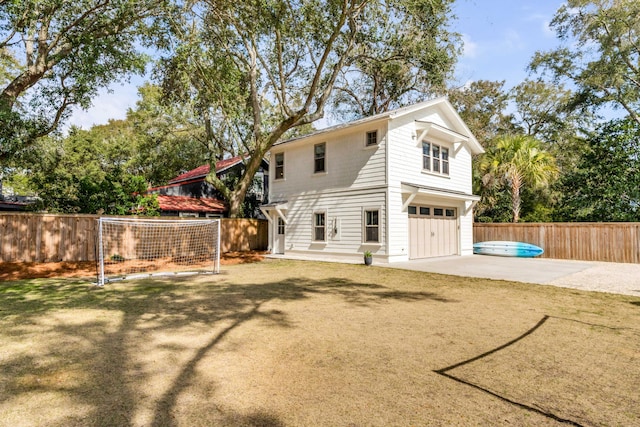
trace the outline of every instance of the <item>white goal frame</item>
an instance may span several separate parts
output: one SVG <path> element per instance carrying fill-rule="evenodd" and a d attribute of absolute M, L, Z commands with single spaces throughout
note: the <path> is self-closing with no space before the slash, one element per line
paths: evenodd
<path fill-rule="evenodd" d="M 178 220 L 102 217 L 97 220 L 96 256 L 97 272 L 97 286 L 104 286 L 106 282 L 162 275 L 177 275 L 206 273 L 210 274 L 219 273 L 220 265 L 220 219 L 190 219 Z"/>

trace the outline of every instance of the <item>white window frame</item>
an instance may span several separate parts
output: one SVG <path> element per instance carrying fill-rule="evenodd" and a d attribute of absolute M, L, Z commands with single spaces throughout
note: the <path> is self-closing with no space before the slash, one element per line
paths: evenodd
<path fill-rule="evenodd" d="M 451 147 L 440 143 L 435 143 L 428 140 L 423 140 L 421 145 L 422 149 L 422 168 L 423 172 L 449 178 L 450 174 L 450 159 Z M 425 145 L 430 146 L 427 154 L 424 153 Z M 437 151 L 438 154 L 437 159 L 433 151 Z M 447 152 L 445 160 L 443 152 Z M 434 170 L 436 165 L 437 165 L 438 171 Z M 446 165 L 447 172 L 442 171 L 445 169 L 445 165 Z"/>
<path fill-rule="evenodd" d="M 428 205 L 416 204 L 412 204 L 408 206 L 408 214 L 410 217 L 433 218 L 449 218 L 458 219 L 458 208 L 449 206 L 435 205 L 430 204 Z M 411 208 L 415 208 L 416 212 L 414 213 L 410 213 Z M 436 210 L 440 211 L 441 215 L 436 215 Z M 423 210 L 428 210 L 429 213 L 423 213 Z M 448 212 L 453 212 L 453 215 L 448 215 Z"/>
<path fill-rule="evenodd" d="M 311 235 L 312 242 L 317 243 L 326 243 L 328 240 L 328 214 L 326 210 L 317 210 L 312 213 L 311 231 L 312 237 Z M 317 215 L 324 215 L 324 226 L 323 224 L 324 232 L 324 240 L 316 240 L 316 229 L 320 226 L 316 226 L 316 221 Z"/>
<path fill-rule="evenodd" d="M 379 135 L 379 131 L 378 129 L 374 129 L 369 131 L 365 132 L 364 144 L 365 148 L 371 148 L 376 147 L 379 145 L 380 141 Z M 369 141 L 369 135 L 373 135 L 371 134 L 375 134 L 376 142 L 370 144 Z"/>
<path fill-rule="evenodd" d="M 314 174 L 326 174 L 327 172 L 327 143 L 325 142 L 321 142 L 323 143 L 314 144 L 313 153 L 313 168 Z M 323 169 L 321 170 L 316 170 L 316 162 L 318 159 L 316 156 L 316 147 L 320 147 L 318 146 L 322 146 L 324 147 L 324 151 L 322 159 L 323 163 Z"/>
<path fill-rule="evenodd" d="M 450 152 L 451 152 L 450 148 L 445 146 L 441 146 L 440 149 L 441 157 L 440 162 L 441 174 L 445 176 L 449 176 L 450 174 Z M 443 156 L 445 149 L 447 154 L 446 156 L 446 160 L 445 161 L 444 154 Z M 446 164 L 446 172 L 444 172 L 445 166 Z"/>
<path fill-rule="evenodd" d="M 432 156 L 431 152 L 432 148 L 432 143 L 428 141 L 422 141 L 422 167 L 423 171 L 426 171 L 431 172 L 432 170 Z M 425 145 L 428 145 L 428 149 L 426 155 L 425 152 Z"/>
<path fill-rule="evenodd" d="M 274 153 L 274 180 L 276 181 L 280 181 L 284 180 L 286 176 L 285 171 L 285 166 L 286 162 L 285 159 L 285 155 L 284 151 L 279 153 Z M 278 168 L 278 156 L 282 156 L 282 177 L 278 177 L 278 172 L 277 174 Z"/>
<path fill-rule="evenodd" d="M 361 219 L 361 244 L 369 246 L 382 246 L 383 223 L 382 219 L 383 207 L 381 206 L 365 206 L 362 208 Z M 372 211 L 378 211 L 378 241 L 367 241 L 367 213 Z"/>
<path fill-rule="evenodd" d="M 179 217 L 185 217 L 185 218 L 189 217 L 189 218 L 193 217 L 198 218 L 199 216 L 200 215 L 196 212 L 179 212 Z"/>

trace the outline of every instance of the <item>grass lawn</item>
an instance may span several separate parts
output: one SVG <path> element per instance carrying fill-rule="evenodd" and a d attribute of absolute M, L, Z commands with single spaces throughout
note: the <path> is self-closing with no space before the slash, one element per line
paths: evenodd
<path fill-rule="evenodd" d="M 220 275 L 119 282 L 100 289 L 78 279 L 35 279 L 0 283 L 0 426 L 252 426 L 571 425 L 640 425 L 640 298 L 517 283 L 465 278 L 353 265 L 268 260 L 260 263 L 226 266 Z"/>

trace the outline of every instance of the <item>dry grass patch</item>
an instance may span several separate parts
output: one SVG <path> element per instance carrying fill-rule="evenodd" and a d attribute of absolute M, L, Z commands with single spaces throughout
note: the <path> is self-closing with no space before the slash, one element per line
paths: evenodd
<path fill-rule="evenodd" d="M 0 284 L 0 425 L 96 426 L 119 425 L 143 426 L 436 425 L 632 425 L 640 419 L 636 398 L 640 376 L 640 299 L 551 287 L 350 265 L 269 260 L 262 263 L 226 266 L 221 275 L 122 282 L 99 289 L 80 281 L 41 279 Z"/>

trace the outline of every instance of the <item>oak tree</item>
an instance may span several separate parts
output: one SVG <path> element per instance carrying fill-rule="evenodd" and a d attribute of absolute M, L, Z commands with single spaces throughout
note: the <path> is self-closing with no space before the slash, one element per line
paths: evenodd
<path fill-rule="evenodd" d="M 632 119 L 640 123 L 640 32 L 640 3 L 636 0 L 569 0 L 558 9 L 550 25 L 555 31 L 564 45 L 552 51 L 536 53 L 530 64 L 532 70 L 550 76 L 555 84 L 565 80 L 577 86 L 574 104 L 588 107 L 597 107 L 608 105 L 626 110 Z"/>
<path fill-rule="evenodd" d="M 379 41 L 381 45 L 401 39 L 402 26 L 386 20 L 385 14 L 391 12 L 401 22 L 408 22 L 409 10 L 422 10 L 428 13 L 430 0 L 383 1 L 363 0 L 312 0 L 308 1 L 282 0 L 231 2 L 224 0 L 205 0 L 185 5 L 170 21 L 174 36 L 172 50 L 160 61 L 162 80 L 166 95 L 176 100 L 192 99 L 207 131 L 207 142 L 212 167 L 217 158 L 229 153 L 246 155 L 245 172 L 231 189 L 216 177 L 214 166 L 207 178 L 220 192 L 228 202 L 231 216 L 240 216 L 242 203 L 263 158 L 276 142 L 290 135 L 292 131 L 311 124 L 323 117 L 335 88 L 351 67 L 358 69 L 358 59 L 363 60 L 363 47 L 374 42 L 364 38 L 381 34 L 380 24 L 386 22 L 391 25 Z M 429 19 L 427 14 L 413 19 Z M 414 69 L 419 68 L 421 62 L 416 62 Z M 402 48 L 389 46 L 389 50 Z"/>
<path fill-rule="evenodd" d="M 165 5 L 164 0 L 2 0 L 0 4 L 0 87 L 0 162 L 7 160 L 17 151 L 37 138 L 52 132 L 69 113 L 71 105 L 87 107 L 99 89 L 134 72 L 143 73 L 147 57 L 139 47 L 154 26 L 148 18 L 159 13 Z"/>

